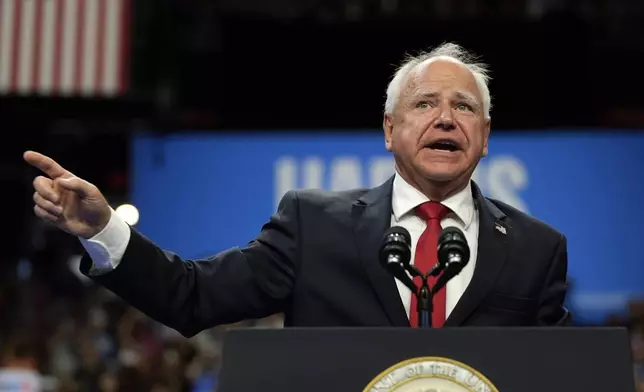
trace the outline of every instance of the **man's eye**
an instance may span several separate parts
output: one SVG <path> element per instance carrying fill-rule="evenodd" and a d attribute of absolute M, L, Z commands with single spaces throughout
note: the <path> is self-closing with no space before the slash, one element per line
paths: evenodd
<path fill-rule="evenodd" d="M 472 111 L 472 109 L 471 105 L 465 103 L 461 103 L 456 106 L 457 111 L 458 110 L 461 110 Z"/>
<path fill-rule="evenodd" d="M 429 102 L 425 101 L 420 101 L 422 102 L 418 102 L 416 106 L 418 108 L 426 109 L 431 107 L 431 104 Z"/>

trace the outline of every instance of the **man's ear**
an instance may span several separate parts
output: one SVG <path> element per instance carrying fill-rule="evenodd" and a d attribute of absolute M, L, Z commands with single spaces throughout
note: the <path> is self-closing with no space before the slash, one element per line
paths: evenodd
<path fill-rule="evenodd" d="M 485 120 L 484 132 L 483 139 L 483 148 L 482 157 L 486 157 L 488 154 L 488 143 L 491 127 L 491 119 L 489 118 Z"/>
<path fill-rule="evenodd" d="M 387 114 L 385 114 L 383 120 L 383 127 L 385 139 L 385 143 L 386 149 L 389 152 L 393 151 L 392 150 L 392 143 L 393 123 L 393 119 L 391 115 Z"/>

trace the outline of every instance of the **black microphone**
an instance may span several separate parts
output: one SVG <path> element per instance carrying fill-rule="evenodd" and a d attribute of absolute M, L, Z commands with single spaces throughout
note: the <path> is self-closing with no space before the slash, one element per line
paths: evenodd
<path fill-rule="evenodd" d="M 437 246 L 439 267 L 443 272 L 432 289 L 432 294 L 434 294 L 442 288 L 455 276 L 459 274 L 469 261 L 470 255 L 470 250 L 464 233 L 459 229 L 455 227 L 447 227 L 441 231 L 438 241 L 438 248 Z"/>
<path fill-rule="evenodd" d="M 417 291 L 412 279 L 407 273 L 406 270 L 410 263 L 411 255 L 411 237 L 409 233 L 405 228 L 398 226 L 390 227 L 385 233 L 379 251 L 379 259 L 382 265 L 396 278 L 404 284 L 414 293 Z"/>

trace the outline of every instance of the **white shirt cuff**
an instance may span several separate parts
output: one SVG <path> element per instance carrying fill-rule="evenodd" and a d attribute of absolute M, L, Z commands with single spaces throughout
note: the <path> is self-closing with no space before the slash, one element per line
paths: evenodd
<path fill-rule="evenodd" d="M 111 209 L 111 217 L 104 229 L 93 237 L 89 239 L 78 237 L 81 243 L 94 263 L 89 271 L 89 275 L 99 275 L 104 274 L 113 270 L 118 266 L 124 254 L 129 242 L 131 233 L 129 225 Z"/>

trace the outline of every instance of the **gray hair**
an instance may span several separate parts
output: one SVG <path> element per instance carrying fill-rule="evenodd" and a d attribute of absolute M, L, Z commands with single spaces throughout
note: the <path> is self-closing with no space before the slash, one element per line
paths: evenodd
<path fill-rule="evenodd" d="M 392 114 L 403 89 L 408 75 L 417 70 L 418 67 L 438 58 L 453 61 L 463 65 L 471 71 L 475 79 L 478 88 L 483 98 L 483 108 L 486 119 L 490 119 L 491 102 L 491 98 L 488 85 L 490 78 L 488 69 L 486 64 L 477 61 L 476 57 L 471 53 L 467 51 L 457 44 L 451 43 L 444 43 L 428 52 L 423 52 L 417 55 L 407 57 L 397 69 L 387 88 L 386 94 L 387 94 L 384 110 L 385 114 Z"/>

